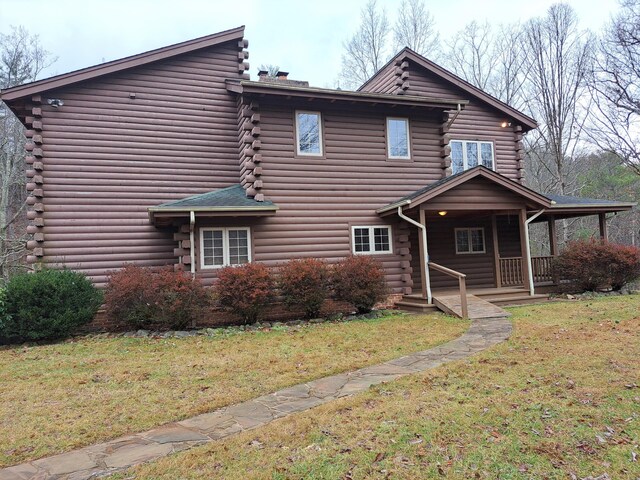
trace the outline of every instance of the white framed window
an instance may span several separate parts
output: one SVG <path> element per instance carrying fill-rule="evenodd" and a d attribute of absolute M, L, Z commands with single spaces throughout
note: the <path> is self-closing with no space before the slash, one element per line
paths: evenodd
<path fill-rule="evenodd" d="M 486 253 L 485 243 L 484 228 L 480 227 L 474 227 L 470 228 L 455 228 L 455 238 L 456 254 L 469 254 Z"/>
<path fill-rule="evenodd" d="M 390 226 L 354 226 L 352 229 L 352 252 L 357 255 L 362 254 L 384 254 L 392 252 L 392 235 Z"/>
<path fill-rule="evenodd" d="M 387 117 L 387 150 L 388 158 L 393 159 L 410 159 L 409 119 L 405 118 Z"/>
<path fill-rule="evenodd" d="M 320 112 L 304 111 L 295 111 L 296 125 L 296 131 L 297 155 L 304 155 L 320 156 L 323 154 L 322 141 L 322 120 Z"/>
<path fill-rule="evenodd" d="M 200 228 L 200 246 L 201 268 L 205 269 L 218 268 L 233 265 L 240 265 L 251 261 L 251 252 L 250 231 L 249 227 L 230 227 L 226 228 Z"/>
<path fill-rule="evenodd" d="M 494 148 L 493 142 L 485 141 L 450 140 L 451 153 L 452 173 L 455 174 L 477 166 L 482 165 L 495 171 Z"/>

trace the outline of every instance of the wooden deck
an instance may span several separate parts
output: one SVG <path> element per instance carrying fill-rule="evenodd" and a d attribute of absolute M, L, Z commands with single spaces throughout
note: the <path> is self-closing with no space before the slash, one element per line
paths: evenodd
<path fill-rule="evenodd" d="M 472 288 L 467 291 L 468 305 L 474 304 L 473 310 L 468 306 L 470 318 L 485 318 L 489 316 L 499 316 L 508 313 L 498 307 L 510 305 L 522 305 L 549 301 L 549 293 L 541 293 L 531 296 L 528 290 L 522 287 L 490 287 L 486 288 Z M 459 291 L 454 289 L 433 290 L 434 303 L 430 304 L 418 293 L 406 295 L 395 305 L 400 309 L 416 313 L 428 313 L 438 310 L 442 310 L 451 315 L 460 316 L 460 298 Z M 448 301 L 442 302 L 442 298 L 446 298 L 453 297 Z M 543 290 L 545 287 L 538 287 L 537 290 Z M 486 304 L 490 305 L 494 308 L 489 308 Z M 474 317 L 474 313 L 481 316 Z M 435 300 L 441 300 L 436 304 Z"/>
<path fill-rule="evenodd" d="M 468 315 L 469 319 L 476 319 L 502 317 L 507 317 L 512 314 L 499 307 L 483 299 L 471 294 L 467 294 Z M 459 293 L 455 294 L 439 294 L 434 295 L 433 300 L 434 304 L 441 310 L 451 315 L 462 317 L 461 302 L 461 298 Z"/>

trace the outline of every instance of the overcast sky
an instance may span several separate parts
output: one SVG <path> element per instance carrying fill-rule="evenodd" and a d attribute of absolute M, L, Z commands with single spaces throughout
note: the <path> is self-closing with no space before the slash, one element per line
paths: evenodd
<path fill-rule="evenodd" d="M 332 86 L 341 66 L 342 43 L 358 28 L 360 10 L 366 0 L 85 0 L 0 0 L 0 32 L 7 32 L 10 25 L 24 25 L 30 32 L 39 34 L 42 42 L 47 49 L 58 56 L 58 60 L 43 76 L 58 74 L 243 25 L 247 27 L 244 35 L 249 39 L 251 74 L 254 79 L 261 63 L 276 64 L 292 74 L 290 78 L 306 80 L 317 86 Z M 441 37 L 445 38 L 472 20 L 506 23 L 543 15 L 553 0 L 518 1 L 510 0 L 426 0 L 427 7 L 435 18 Z M 618 8 L 617 0 L 570 0 L 584 28 L 599 30 Z M 379 0 L 393 22 L 401 0 Z"/>

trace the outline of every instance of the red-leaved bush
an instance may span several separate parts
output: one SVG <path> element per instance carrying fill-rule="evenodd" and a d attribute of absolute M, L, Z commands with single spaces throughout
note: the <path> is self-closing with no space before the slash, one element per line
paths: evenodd
<path fill-rule="evenodd" d="M 271 273 L 265 265 L 260 263 L 247 263 L 239 266 L 225 267 L 218 272 L 218 279 L 215 285 L 215 294 L 218 304 L 227 310 L 239 315 L 247 324 L 256 322 L 262 310 L 270 301 L 273 297 L 274 283 Z"/>
<path fill-rule="evenodd" d="M 122 269 L 111 274 L 105 294 L 106 311 L 108 316 L 118 324 L 138 328 L 165 328 L 180 329 L 190 325 L 195 326 L 196 321 L 202 316 L 211 305 L 210 294 L 199 281 L 192 279 L 188 273 L 174 270 L 172 266 L 153 268 L 127 264 Z"/>
<path fill-rule="evenodd" d="M 279 269 L 279 279 L 278 283 L 284 303 L 289 307 L 301 308 L 305 314 L 306 318 L 314 318 L 318 316 L 325 299 L 329 297 L 330 285 L 330 270 L 324 261 L 313 258 L 292 259 Z"/>
<path fill-rule="evenodd" d="M 366 313 L 371 311 L 376 303 L 384 299 L 388 291 L 384 275 L 384 271 L 380 263 L 370 256 L 359 256 L 351 255 L 334 266 L 332 278 L 334 290 L 336 299 L 352 304 L 359 313 Z"/>
<path fill-rule="evenodd" d="M 564 284 L 565 290 L 580 291 L 591 291 L 609 288 L 619 290 L 628 283 L 640 278 L 640 248 L 636 247 L 603 242 L 595 239 L 570 242 L 562 253 L 554 260 L 553 267 L 554 276 L 569 282 Z"/>

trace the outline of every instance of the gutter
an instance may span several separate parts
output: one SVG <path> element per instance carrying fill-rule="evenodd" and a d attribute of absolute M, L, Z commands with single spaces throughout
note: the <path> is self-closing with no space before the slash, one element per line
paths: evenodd
<path fill-rule="evenodd" d="M 398 207 L 408 205 L 411 203 L 411 200 L 405 199 L 407 200 L 401 200 L 392 204 L 380 208 L 376 210 L 376 213 L 380 214 L 397 208 Z"/>
<path fill-rule="evenodd" d="M 400 218 L 418 227 L 421 231 L 421 238 L 425 259 L 424 270 L 425 268 L 425 278 L 427 297 L 427 303 L 432 305 L 432 296 L 430 280 L 429 269 L 429 258 L 427 246 L 427 239 L 426 226 L 410 218 L 403 214 L 402 207 L 398 205 L 397 212 Z"/>
<path fill-rule="evenodd" d="M 527 269 L 529 284 L 530 296 L 533 296 L 535 294 L 534 285 L 534 280 L 533 276 L 531 254 L 530 247 L 529 228 L 529 224 L 538 217 L 545 212 L 545 208 L 536 213 L 530 218 L 525 221 L 525 230 L 524 228 L 526 256 Z"/>
<path fill-rule="evenodd" d="M 190 272 L 193 278 L 195 278 L 195 231 L 194 233 L 195 227 L 195 211 L 191 210 L 190 213 L 190 233 L 189 231 L 190 238 L 190 262 L 191 260 L 190 268 Z"/>

